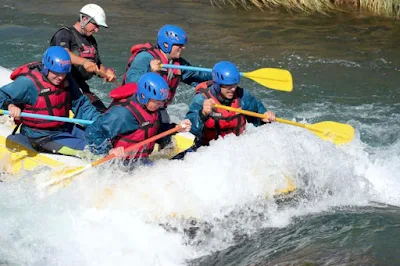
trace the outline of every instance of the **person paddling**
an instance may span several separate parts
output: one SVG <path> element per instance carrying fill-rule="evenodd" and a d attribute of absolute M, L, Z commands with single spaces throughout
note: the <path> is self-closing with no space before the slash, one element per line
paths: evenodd
<path fill-rule="evenodd" d="M 169 123 L 170 119 L 166 109 L 169 104 L 173 101 L 178 85 L 182 82 L 195 87 L 199 83 L 211 79 L 211 74 L 206 72 L 193 71 L 173 69 L 167 69 L 161 68 L 160 64 L 191 65 L 188 61 L 181 57 L 187 43 L 187 34 L 183 29 L 177 26 L 168 24 L 160 28 L 157 37 L 157 43 L 153 45 L 149 43 L 132 45 L 131 50 L 132 54 L 128 61 L 123 83 L 136 83 L 142 75 L 148 72 L 155 72 L 160 74 L 167 82 L 170 88 L 168 97 L 160 112 L 164 123 Z"/>
<path fill-rule="evenodd" d="M 70 73 L 72 65 L 70 56 L 66 50 L 58 46 L 54 46 L 47 49 L 43 55 L 42 62 L 34 62 L 20 66 L 13 71 L 10 78 L 14 81 L 13 82 L 0 88 L 0 105 L 3 109 L 7 109 L 10 115 L 18 125 L 21 125 L 20 132 L 27 137 L 32 145 L 37 151 L 67 155 L 78 156 L 80 150 L 84 149 L 86 145 L 83 129 L 68 123 L 31 118 L 21 117 L 21 111 L 27 113 L 65 117 L 69 117 L 69 111 L 72 110 L 76 118 L 88 120 L 95 120 L 101 115 L 90 102 L 87 97 L 83 95 Z"/>
<path fill-rule="evenodd" d="M 106 107 L 96 94 L 91 91 L 86 81 L 90 79 L 96 74 L 105 79 L 105 81 L 110 82 L 114 81 L 116 77 L 113 69 L 105 67 L 100 57 L 96 40 L 93 35 L 98 32 L 100 27 L 108 28 L 106 21 L 106 15 L 103 9 L 99 6 L 95 4 L 87 4 L 81 8 L 79 19 L 72 27 L 63 27 L 54 34 L 50 42 L 50 46 L 61 46 L 65 48 L 70 55 L 73 66 L 72 69 L 72 76 L 83 91 L 83 92 L 91 101 L 98 111 L 102 112 L 106 111 Z M 104 77 L 99 73 L 104 73 Z"/>
<path fill-rule="evenodd" d="M 162 122 L 159 113 L 160 110 L 168 99 L 169 89 L 167 82 L 157 73 L 146 73 L 140 79 L 137 85 L 137 92 L 129 98 L 118 101 L 109 109 L 94 123 L 86 129 L 85 135 L 91 151 L 95 154 L 113 154 L 119 157 L 127 158 L 126 162 L 135 161 L 148 162 L 147 158 L 154 149 L 155 141 L 149 144 L 132 153 L 126 154 L 125 149 L 133 144 L 138 143 L 159 133 L 173 128 L 175 124 L 166 123 Z M 181 122 L 182 128 L 181 132 L 190 130 L 192 124 L 186 119 Z"/>
<path fill-rule="evenodd" d="M 186 118 L 190 120 L 192 124 L 190 132 L 196 136 L 196 142 L 194 148 L 195 149 L 201 146 L 209 145 L 211 141 L 230 134 L 241 135 L 244 131 L 246 127 L 246 123 L 250 122 L 256 126 L 275 121 L 275 114 L 267 110 L 261 101 L 254 96 L 247 90 L 238 86 L 240 79 L 240 74 L 236 65 L 228 61 L 221 61 L 214 65 L 212 72 L 212 80 L 201 83 L 196 87 L 196 94 L 191 103 Z M 214 108 L 214 104 L 219 104 L 232 107 L 264 114 L 264 119 L 249 117 L 230 111 Z M 184 153 L 177 157 L 183 157 Z"/>

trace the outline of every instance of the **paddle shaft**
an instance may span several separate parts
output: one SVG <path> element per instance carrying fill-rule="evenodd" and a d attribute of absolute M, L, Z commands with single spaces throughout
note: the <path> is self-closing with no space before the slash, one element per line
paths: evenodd
<path fill-rule="evenodd" d="M 242 76 L 252 80 L 263 86 L 268 88 L 274 90 L 289 92 L 293 91 L 293 80 L 291 75 L 289 71 L 281 69 L 273 68 L 262 68 L 249 72 L 240 72 L 240 76 Z M 160 67 L 188 70 L 204 72 L 212 72 L 212 68 L 203 68 L 183 65 L 161 64 Z"/>
<path fill-rule="evenodd" d="M 80 119 L 76 119 L 64 117 L 52 116 L 47 115 L 33 114 L 29 113 L 21 112 L 21 117 L 25 117 L 34 118 L 52 121 L 68 122 L 73 123 L 78 123 L 84 125 L 89 125 L 93 124 L 93 121 Z M 9 114 L 9 111 L 5 110 L 0 110 L 0 115 L 3 114 Z"/>
<path fill-rule="evenodd" d="M 128 147 L 128 148 L 125 149 L 125 152 L 130 152 L 136 150 L 140 147 L 155 141 L 164 137 L 172 134 L 179 131 L 182 127 L 179 125 L 178 125 L 173 128 L 169 130 L 162 133 L 156 135 L 138 143 Z M 115 158 L 115 154 L 111 154 L 97 161 L 91 163 L 91 167 L 93 167 L 101 164 L 114 158 Z"/>
<path fill-rule="evenodd" d="M 256 117 L 262 119 L 266 118 L 265 117 L 265 115 L 250 111 L 248 111 L 236 108 L 226 106 L 218 104 L 215 104 L 214 107 L 217 108 L 223 109 L 243 114 L 249 116 Z M 304 128 L 309 129 L 323 133 L 323 131 L 315 128 L 313 128 L 309 125 L 304 124 L 284 119 L 278 118 L 276 118 L 277 123 L 278 122 L 287 124 L 297 126 Z"/>
<path fill-rule="evenodd" d="M 52 179 L 44 184 L 44 187 L 53 186 L 61 183 L 65 180 L 70 179 L 91 168 L 106 162 L 116 157 L 114 154 L 111 154 L 101 159 L 91 163 L 84 166 L 77 167 L 73 169 L 68 170 L 61 173 L 62 176 L 57 178 L 56 180 Z M 156 135 L 145 140 L 135 144 L 125 149 L 125 152 L 129 152 L 137 149 L 144 145 L 148 144 L 166 136 L 174 133 L 179 131 L 182 127 L 178 125 L 173 128 L 169 130 L 162 133 Z M 54 173 L 50 176 L 57 176 L 57 173 Z"/>
<path fill-rule="evenodd" d="M 211 73 L 212 71 L 212 69 L 210 68 L 205 68 L 189 66 L 181 65 L 166 64 L 162 64 L 161 66 L 167 68 L 179 69 L 184 70 L 198 71 L 203 72 L 207 72 Z M 241 74 L 239 75 L 244 76 L 244 73 L 242 72 L 239 73 Z"/>

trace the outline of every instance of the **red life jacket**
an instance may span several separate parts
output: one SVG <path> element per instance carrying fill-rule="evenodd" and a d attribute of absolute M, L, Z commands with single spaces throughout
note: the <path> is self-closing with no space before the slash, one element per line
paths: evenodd
<path fill-rule="evenodd" d="M 37 101 L 34 105 L 25 104 L 22 108 L 24 112 L 28 113 L 64 117 L 68 117 L 71 106 L 71 100 L 68 80 L 66 78 L 59 86 L 55 86 L 46 79 L 41 72 L 41 63 L 37 62 L 26 64 L 15 69 L 11 74 L 10 78 L 13 80 L 20 76 L 25 76 L 32 80 L 39 93 Z M 23 117 L 20 121 L 16 121 L 17 124 L 22 122 L 23 124 L 32 128 L 44 129 L 49 130 L 56 129 L 64 124 L 64 122 L 54 121 Z"/>
<path fill-rule="evenodd" d="M 127 67 L 126 68 L 123 83 L 124 85 L 126 81 L 126 74 L 130 67 L 134 59 L 139 53 L 144 51 L 148 52 L 156 59 L 160 60 L 164 64 L 169 64 L 180 65 L 179 60 L 172 60 L 172 62 L 169 62 L 167 57 L 157 48 L 149 43 L 144 43 L 146 44 L 142 44 L 132 45 L 131 50 L 132 56 L 129 58 Z M 166 71 L 161 71 L 160 74 L 166 81 L 168 84 L 170 89 L 167 102 L 166 102 L 165 106 L 169 105 L 172 101 L 176 93 L 176 89 L 178 86 L 182 78 L 181 70 L 177 69 L 169 69 Z"/>
<path fill-rule="evenodd" d="M 131 99 L 124 99 L 114 104 L 117 106 L 122 106 L 128 109 L 137 120 L 140 128 L 133 132 L 125 134 L 121 134 L 113 139 L 113 148 L 122 147 L 127 148 L 132 145 L 140 142 L 157 134 L 160 125 L 158 116 L 158 112 L 149 113 L 142 106 Z M 145 158 L 149 156 L 152 152 L 154 148 L 155 142 L 151 143 L 141 147 L 137 150 L 136 154 L 128 156 L 128 158 Z"/>
<path fill-rule="evenodd" d="M 246 125 L 246 120 L 244 115 L 218 108 L 214 108 L 208 119 L 205 121 L 201 139 L 200 140 L 201 145 L 208 145 L 209 141 L 217 139 L 219 136 L 223 137 L 228 134 L 233 133 L 238 136 L 244 132 Z M 199 83 L 196 87 L 196 92 L 204 95 L 206 99 L 213 99 L 215 103 L 221 104 L 220 102 L 210 91 L 210 87 L 213 83 L 211 81 Z M 240 99 L 241 98 L 236 95 L 232 102 L 231 107 L 236 108 L 241 108 Z M 240 89 L 239 87 L 236 89 Z"/>

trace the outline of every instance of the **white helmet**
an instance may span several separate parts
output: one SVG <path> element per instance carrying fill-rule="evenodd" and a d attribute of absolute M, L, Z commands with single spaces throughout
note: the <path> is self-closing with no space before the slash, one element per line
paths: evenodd
<path fill-rule="evenodd" d="M 103 27 L 108 28 L 108 26 L 106 23 L 106 16 L 104 11 L 99 5 L 95 4 L 88 4 L 84 6 L 83 6 L 80 11 L 80 19 L 82 22 L 82 15 L 87 16 L 89 19 L 89 23 L 91 19 L 92 20 L 98 25 Z M 81 26 L 83 27 L 87 24 L 83 25 Z"/>

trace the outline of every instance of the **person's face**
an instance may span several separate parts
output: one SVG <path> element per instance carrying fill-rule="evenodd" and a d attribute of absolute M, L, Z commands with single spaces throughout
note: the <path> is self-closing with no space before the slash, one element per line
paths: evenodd
<path fill-rule="evenodd" d="M 185 46 L 186 45 L 173 45 L 170 53 L 170 57 L 173 59 L 178 59 L 181 57 L 183 50 L 184 52 Z"/>
<path fill-rule="evenodd" d="M 57 86 L 61 84 L 61 83 L 65 78 L 67 74 L 65 73 L 59 73 L 51 71 L 49 71 L 47 77 L 47 78 L 53 85 Z"/>
<path fill-rule="evenodd" d="M 229 99 L 233 99 L 237 86 L 237 84 L 232 84 L 234 85 L 221 85 L 221 93 L 224 98 Z"/>
<path fill-rule="evenodd" d="M 163 107 L 165 102 L 160 100 L 149 99 L 149 100 L 146 105 L 147 110 L 151 111 L 152 112 L 156 111 L 160 108 Z"/>
<path fill-rule="evenodd" d="M 84 28 L 84 34 L 87 36 L 92 36 L 93 34 L 98 32 L 100 26 L 97 24 L 96 24 L 94 20 L 90 20 L 89 24 L 88 22 L 87 24 L 88 18 L 83 16 L 82 23 L 87 23 Z"/>

